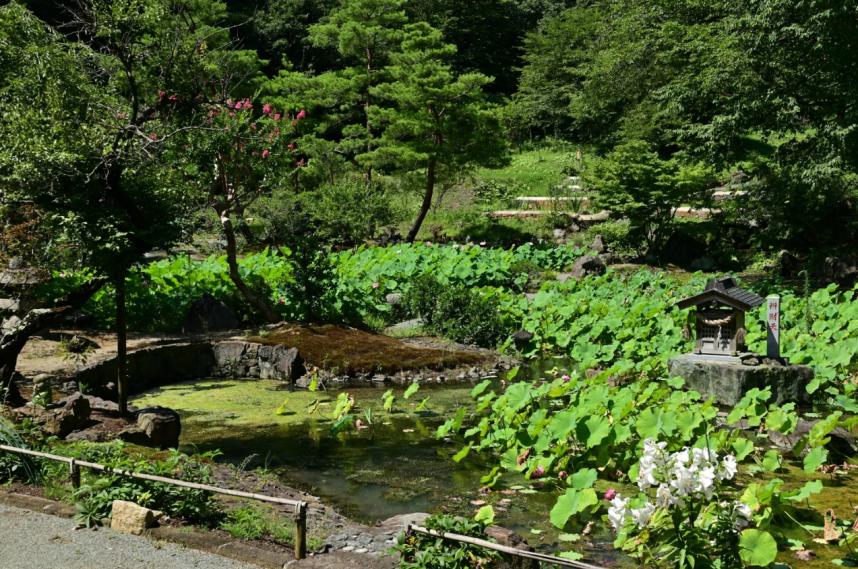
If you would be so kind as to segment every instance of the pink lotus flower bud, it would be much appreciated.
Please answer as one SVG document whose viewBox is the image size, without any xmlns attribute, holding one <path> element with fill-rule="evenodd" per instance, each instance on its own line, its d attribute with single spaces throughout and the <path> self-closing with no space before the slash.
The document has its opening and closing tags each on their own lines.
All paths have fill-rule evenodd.
<svg viewBox="0 0 858 569">
<path fill-rule="evenodd" d="M 564 374 L 561 378 L 564 383 L 568 383 L 571 379 L 572 378 L 568 375 L 566 375 Z"/>
<path fill-rule="evenodd" d="M 558 478 L 562 481 L 567 479 L 568 475 L 569 474 L 565 471 L 560 471 L 558 474 Z"/>
<path fill-rule="evenodd" d="M 610 488 L 604 492 L 604 499 L 608 501 L 612 501 L 617 495 L 617 491 L 614 488 Z"/>
<path fill-rule="evenodd" d="M 297 115 L 296 118 L 297 120 L 301 120 L 305 118 L 307 115 L 306 111 L 302 109 Z"/>
<path fill-rule="evenodd" d="M 545 470 L 543 466 L 539 465 L 531 474 L 530 478 L 533 479 L 541 478 L 545 474 Z"/>
<path fill-rule="evenodd" d="M 266 103 L 265 103 L 262 108 L 262 112 L 265 116 L 266 115 L 270 114 L 272 110 L 272 106 L 270 104 Z"/>
<path fill-rule="evenodd" d="M 264 159 L 269 157 L 270 153 L 271 152 L 267 149 L 264 149 L 262 153 L 262 158 Z"/>
</svg>

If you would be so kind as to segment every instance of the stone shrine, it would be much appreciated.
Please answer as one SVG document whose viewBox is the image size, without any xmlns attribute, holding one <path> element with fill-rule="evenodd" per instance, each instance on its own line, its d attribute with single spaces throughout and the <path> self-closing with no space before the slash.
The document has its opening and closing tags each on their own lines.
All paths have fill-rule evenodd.
<svg viewBox="0 0 858 569">
<path fill-rule="evenodd" d="M 806 388 L 813 376 L 813 371 L 809 366 L 793 365 L 779 355 L 780 318 L 778 297 L 770 297 L 767 308 L 769 344 L 767 357 L 748 351 L 746 345 L 746 313 L 764 303 L 765 299 L 738 286 L 734 277 L 724 277 L 709 280 L 703 292 L 676 303 L 680 309 L 695 308 L 695 352 L 672 358 L 669 362 L 670 375 L 684 378 L 687 387 L 715 400 L 720 405 L 735 406 L 750 389 L 770 387 L 773 396 L 770 402 L 780 404 L 790 402 L 803 403 L 809 398 Z"/>
</svg>

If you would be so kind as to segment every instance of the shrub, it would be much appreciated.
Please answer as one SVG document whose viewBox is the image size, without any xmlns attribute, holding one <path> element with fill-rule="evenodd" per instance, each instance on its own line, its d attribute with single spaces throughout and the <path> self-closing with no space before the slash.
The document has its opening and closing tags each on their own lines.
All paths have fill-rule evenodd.
<svg viewBox="0 0 858 569">
<path fill-rule="evenodd" d="M 83 484 L 74 494 L 79 522 L 91 525 L 109 516 L 113 500 L 125 500 L 165 512 L 171 516 L 184 519 L 190 522 L 208 524 L 219 517 L 219 511 L 209 492 L 159 483 L 144 481 L 116 475 L 91 473 L 85 472 Z M 93 462 L 98 462 L 117 470 L 126 470 L 200 483 L 212 483 L 211 469 L 205 462 L 214 457 L 211 453 L 190 457 L 176 451 L 170 451 L 165 458 L 147 460 L 127 454 L 121 442 L 103 445 L 88 444 L 60 449 L 65 455 Z"/>
<path fill-rule="evenodd" d="M 29 483 L 37 482 L 39 478 L 39 471 L 30 459 L 25 456 L 0 451 L 0 480 L 6 481 L 19 480 Z M 0 444 L 21 448 L 27 448 L 26 444 L 14 425 L 0 416 Z"/>
<path fill-rule="evenodd" d="M 250 540 L 269 538 L 278 543 L 289 544 L 293 541 L 294 533 L 292 529 L 270 511 L 266 511 L 258 506 L 243 506 L 230 511 L 227 515 L 225 520 L 220 524 L 220 528 L 226 531 L 236 538 Z"/>
<path fill-rule="evenodd" d="M 505 339 L 511 331 L 511 327 L 501 315 L 499 302 L 489 289 L 471 289 L 460 286 L 443 285 L 432 276 L 427 275 L 416 280 L 404 300 L 412 314 L 422 319 L 427 329 L 454 341 L 486 347 L 495 347 Z"/>
<path fill-rule="evenodd" d="M 393 224 L 398 217 L 391 204 L 391 198 L 385 186 L 378 183 L 367 184 L 363 179 L 345 179 L 334 183 L 322 185 L 316 190 L 302 194 L 302 203 L 310 218 L 314 234 L 327 243 L 338 245 L 357 245 L 377 235 L 380 228 Z"/>
<path fill-rule="evenodd" d="M 415 533 L 404 537 L 395 549 L 401 554 L 400 569 L 418 569 L 473 568 L 492 567 L 500 557 L 497 553 L 477 546 L 445 540 L 441 538 Z M 484 523 L 446 515 L 435 515 L 426 520 L 426 528 L 448 533 L 453 533 L 486 539 Z"/>
<path fill-rule="evenodd" d="M 604 206 L 617 218 L 627 218 L 630 222 L 629 237 L 640 247 L 640 252 L 659 256 L 671 232 L 675 207 L 689 203 L 697 198 L 715 178 L 712 169 L 701 164 L 688 164 L 675 157 L 668 160 L 662 159 L 648 142 L 637 140 L 623 143 L 617 147 L 604 158 L 591 163 L 585 173 L 588 186 L 598 188 L 600 205 Z"/>
</svg>

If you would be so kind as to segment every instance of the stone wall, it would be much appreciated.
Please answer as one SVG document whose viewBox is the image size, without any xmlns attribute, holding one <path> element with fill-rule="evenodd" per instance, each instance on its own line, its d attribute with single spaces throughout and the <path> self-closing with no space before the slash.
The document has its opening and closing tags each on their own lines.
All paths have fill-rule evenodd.
<svg viewBox="0 0 858 569">
<path fill-rule="evenodd" d="M 276 379 L 293 382 L 305 372 L 297 349 L 284 346 L 272 346 L 240 341 L 200 342 L 170 344 L 151 346 L 128 353 L 128 386 L 130 395 L 138 394 L 153 388 L 189 380 L 213 377 Z M 86 366 L 73 377 L 83 387 L 85 392 L 105 398 L 116 398 L 117 361 L 115 357 Z"/>
</svg>

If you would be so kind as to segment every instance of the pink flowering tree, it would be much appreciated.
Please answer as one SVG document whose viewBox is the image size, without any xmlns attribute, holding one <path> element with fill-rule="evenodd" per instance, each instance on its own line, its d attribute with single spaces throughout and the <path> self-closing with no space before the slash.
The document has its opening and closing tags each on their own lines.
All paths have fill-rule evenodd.
<svg viewBox="0 0 858 569">
<path fill-rule="evenodd" d="M 237 260 L 236 220 L 255 200 L 269 192 L 279 183 L 304 165 L 295 141 L 300 123 L 307 114 L 302 110 L 292 114 L 276 108 L 268 103 L 260 104 L 246 98 L 210 104 L 201 127 L 190 132 L 187 143 L 181 151 L 190 157 L 192 179 L 200 186 L 208 207 L 212 207 L 219 218 L 226 242 L 226 254 L 230 278 L 242 296 L 270 323 L 280 319 L 266 295 L 256 292 L 241 276 Z"/>
</svg>

